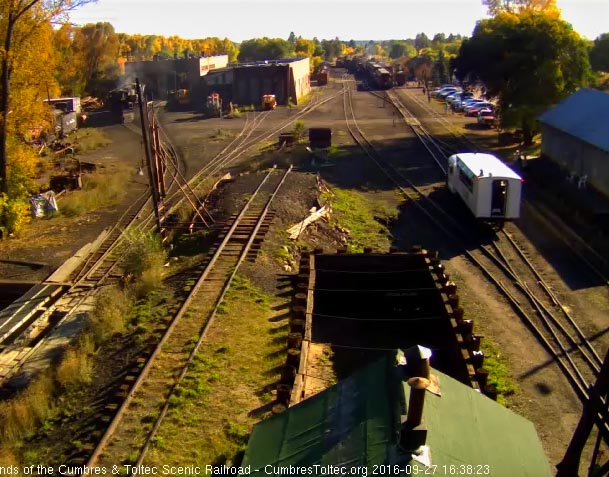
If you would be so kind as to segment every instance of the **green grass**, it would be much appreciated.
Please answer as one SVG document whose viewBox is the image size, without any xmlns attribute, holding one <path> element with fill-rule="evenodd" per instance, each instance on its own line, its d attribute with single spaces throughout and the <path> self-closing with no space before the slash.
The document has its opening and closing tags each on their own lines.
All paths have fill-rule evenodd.
<svg viewBox="0 0 609 477">
<path fill-rule="evenodd" d="M 59 212 L 66 217 L 72 217 L 80 215 L 86 212 L 108 207 L 114 206 L 122 202 L 125 195 L 130 174 L 125 170 L 119 170 L 110 174 L 83 175 L 83 190 L 71 191 L 65 196 L 59 199 L 58 204 Z"/>
<path fill-rule="evenodd" d="M 512 395 L 517 392 L 518 388 L 516 383 L 509 371 L 508 363 L 505 357 L 501 355 L 497 347 L 489 340 L 486 338 L 481 341 L 481 349 L 484 353 L 484 359 L 483 368 L 489 371 L 488 383 L 494 385 L 499 393 L 497 401 L 504 406 L 508 403 L 506 397 Z"/>
<path fill-rule="evenodd" d="M 269 387 L 278 379 L 277 367 L 285 361 L 284 343 L 273 339 L 277 334 L 272 331 L 282 327 L 284 323 L 269 321 L 273 316 L 282 313 L 271 309 L 279 303 L 276 298 L 263 292 L 242 276 L 238 275 L 234 278 L 223 304 L 225 313 L 217 316 L 176 395 L 172 399 L 172 407 L 157 436 L 164 446 L 151 449 L 147 458 L 150 465 L 164 464 L 177 465 L 184 462 L 200 465 L 223 463 L 228 460 L 233 461 L 236 455 L 244 450 L 253 425 L 269 412 L 250 413 L 270 403 L 272 399 Z"/>
<path fill-rule="evenodd" d="M 333 211 L 330 217 L 330 224 L 347 233 L 347 248 L 349 252 L 354 253 L 362 252 L 364 247 L 368 246 L 379 251 L 387 251 L 390 245 L 391 237 L 387 226 L 380 222 L 387 223 L 397 216 L 397 210 L 389 208 L 385 201 L 373 199 L 368 195 L 352 190 L 342 190 L 337 188 L 332 191 L 333 195 L 326 194 L 322 195 L 322 202 L 329 201 Z"/>
<path fill-rule="evenodd" d="M 75 152 L 81 152 L 90 151 L 107 146 L 113 142 L 108 137 L 101 129 L 93 128 L 84 128 L 77 131 L 77 133 L 71 138 L 74 142 L 74 146 Z"/>
</svg>

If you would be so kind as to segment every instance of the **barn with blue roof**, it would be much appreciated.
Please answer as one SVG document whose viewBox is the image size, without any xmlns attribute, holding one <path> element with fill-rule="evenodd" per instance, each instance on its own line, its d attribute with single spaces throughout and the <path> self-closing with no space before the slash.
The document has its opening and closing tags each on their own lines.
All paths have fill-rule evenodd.
<svg viewBox="0 0 609 477">
<path fill-rule="evenodd" d="M 609 197 L 609 93 L 586 88 L 582 88 L 539 117 L 542 137 L 541 150 L 542 154 L 558 164 L 574 177 L 584 178 L 586 182 L 603 194 Z"/>
</svg>

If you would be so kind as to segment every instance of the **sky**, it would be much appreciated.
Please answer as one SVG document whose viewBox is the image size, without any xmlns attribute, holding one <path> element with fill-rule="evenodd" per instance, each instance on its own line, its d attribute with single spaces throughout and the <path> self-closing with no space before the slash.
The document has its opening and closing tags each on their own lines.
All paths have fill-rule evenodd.
<svg viewBox="0 0 609 477">
<path fill-rule="evenodd" d="M 417 33 L 424 32 L 431 38 L 437 33 L 471 35 L 477 20 L 486 18 L 486 9 L 480 0 L 287 0 L 164 0 L 98 0 L 96 4 L 85 5 L 70 14 L 71 22 L 78 25 L 106 21 L 113 25 L 116 32 L 132 34 L 154 34 L 166 36 L 176 35 L 185 39 L 212 37 L 228 38 L 235 42 L 267 36 L 287 39 L 291 31 L 305 38 L 331 39 L 338 37 L 342 40 L 380 40 L 414 38 Z M 609 0 L 556 0 L 564 18 L 582 36 L 592 39 L 609 31 Z"/>
</svg>

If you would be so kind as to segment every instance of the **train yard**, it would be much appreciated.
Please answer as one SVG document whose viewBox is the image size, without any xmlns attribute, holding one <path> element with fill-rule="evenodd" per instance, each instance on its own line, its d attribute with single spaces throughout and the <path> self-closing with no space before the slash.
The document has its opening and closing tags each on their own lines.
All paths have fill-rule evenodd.
<svg viewBox="0 0 609 477">
<path fill-rule="evenodd" d="M 216 317 L 233 278 L 239 273 L 251 274 L 260 251 L 269 235 L 274 235 L 275 209 L 290 210 L 278 204 L 289 194 L 290 176 L 314 171 L 336 187 L 361 189 L 399 210 L 392 227 L 392 246 L 407 250 L 414 244 L 437 251 L 459 287 L 461 302 L 452 302 L 464 308 L 470 333 L 480 331 L 502 350 L 521 389 L 508 403 L 535 423 L 551 463 L 559 461 L 580 413 L 579 399 L 585 399 L 609 343 L 601 316 L 608 311 L 604 262 L 580 240 L 557 231 L 554 218 L 525 199 L 522 219 L 494 235 L 480 232 L 468 211 L 444 186 L 448 156 L 458 151 L 483 149 L 485 136 L 472 141 L 448 118 L 413 89 L 397 89 L 386 92 L 357 91 L 356 80 L 339 68 L 333 72 L 333 87 L 313 98 L 308 105 L 291 112 L 284 108 L 249 115 L 239 123 L 242 128 L 223 143 L 220 151 L 203 158 L 195 153 L 200 144 L 188 139 L 198 125 L 179 122 L 186 113 L 161 113 L 162 160 L 167 170 L 167 191 L 162 203 L 168 217 L 181 208 L 189 211 L 187 224 L 167 221 L 168 228 L 213 229 L 218 234 L 203 263 L 180 275 L 180 290 L 157 330 L 159 341 L 148 343 L 143 354 L 131 358 L 112 390 L 75 437 L 79 444 L 61 454 L 72 465 L 145 464 L 148 450 L 154 446 L 170 404 Z M 118 266 L 125 229 L 151 230 L 155 223 L 148 198 L 143 196 L 128 208 L 90 256 L 69 274 L 60 293 L 72 303 L 84 301 L 84 292 L 121 279 Z M 333 160 L 328 169 L 312 166 L 307 151 L 268 148 L 280 133 L 302 118 L 310 127 L 327 122 L 331 116 L 334 143 L 348 153 Z M 280 167 L 260 175 L 259 185 L 233 199 L 240 207 L 222 221 L 215 220 L 208 192 L 228 171 L 267 169 L 276 161 Z M 536 252 L 548 243 L 559 243 L 571 254 L 569 267 L 561 265 L 560 272 Z M 563 274 L 591 274 L 593 301 L 586 290 L 571 291 Z M 316 231 L 308 247 L 339 248 L 340 233 Z M 9 379 L 21 369 L 33 351 L 28 349 L 1 374 Z M 206 126 L 208 132 L 217 130 L 222 120 L 212 118 Z M 340 315 L 342 308 L 329 299 L 331 314 Z M 599 426 L 606 433 L 607 416 L 599 416 Z M 276 262 L 263 277 L 278 275 Z M 41 318 L 56 325 L 48 313 Z M 545 218 L 543 229 L 535 213 Z M 63 310 L 64 318 L 77 310 Z M 306 210 L 312 204 L 298 204 Z M 382 285 L 392 288 L 391 280 Z M 475 383 L 482 378 L 471 375 Z"/>
</svg>

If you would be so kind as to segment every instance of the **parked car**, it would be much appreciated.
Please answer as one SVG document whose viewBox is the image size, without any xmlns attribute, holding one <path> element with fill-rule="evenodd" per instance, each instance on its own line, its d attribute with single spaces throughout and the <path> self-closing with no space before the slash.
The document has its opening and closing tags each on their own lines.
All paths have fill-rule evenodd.
<svg viewBox="0 0 609 477">
<path fill-rule="evenodd" d="M 443 100 L 448 96 L 457 92 L 461 92 L 461 90 L 459 89 L 450 89 L 448 88 L 438 93 L 437 98 Z"/>
<path fill-rule="evenodd" d="M 455 92 L 450 94 L 444 98 L 445 102 L 450 103 L 448 104 L 452 103 L 452 101 L 458 98 L 459 98 L 460 93 L 459 92 Z"/>
<path fill-rule="evenodd" d="M 465 109 L 465 116 L 471 116 L 476 117 L 479 112 L 483 109 L 487 109 L 494 110 L 494 106 L 492 103 L 486 102 L 479 102 L 481 103 L 476 103 L 473 105 L 467 106 Z"/>
<path fill-rule="evenodd" d="M 461 93 L 456 93 L 447 97 L 445 100 L 451 104 L 451 106 L 457 102 L 461 102 L 473 97 L 473 93 L 469 92 L 459 92 Z"/>
<path fill-rule="evenodd" d="M 496 117 L 494 111 L 490 109 L 482 109 L 478 112 L 477 119 L 477 123 L 480 124 L 485 125 L 489 127 L 494 127 L 496 124 Z"/>
<path fill-rule="evenodd" d="M 485 100 L 479 99 L 469 98 L 465 100 L 457 102 L 453 104 L 453 109 L 456 111 L 464 111 L 466 107 L 479 103 L 485 102 Z"/>
<path fill-rule="evenodd" d="M 434 97 L 438 98 L 442 97 L 443 93 L 445 96 L 447 95 L 458 91 L 457 87 L 451 86 L 452 87 L 448 87 L 442 88 L 432 91 L 431 95 Z"/>
</svg>

